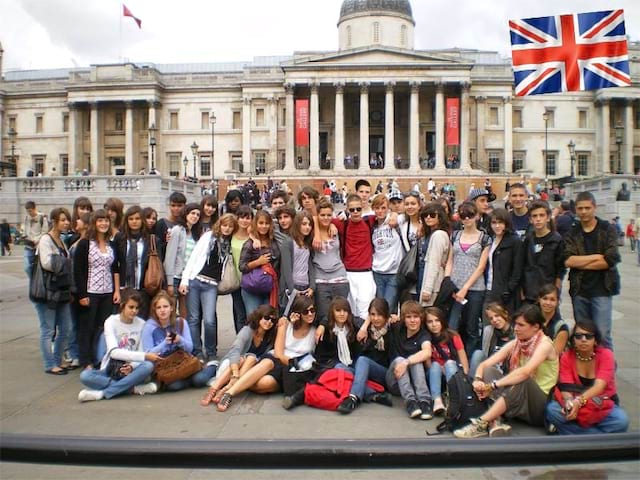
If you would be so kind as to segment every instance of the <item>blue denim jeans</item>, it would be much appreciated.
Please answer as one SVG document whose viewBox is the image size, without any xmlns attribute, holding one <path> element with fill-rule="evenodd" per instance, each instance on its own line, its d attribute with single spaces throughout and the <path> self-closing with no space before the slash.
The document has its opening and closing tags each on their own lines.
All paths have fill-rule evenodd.
<svg viewBox="0 0 640 480">
<path fill-rule="evenodd" d="M 458 366 L 454 360 L 449 360 L 445 362 L 444 367 L 437 362 L 433 361 L 429 369 L 429 385 L 432 397 L 435 399 L 442 396 L 442 380 L 443 372 L 447 382 L 453 377 L 458 370 Z"/>
<path fill-rule="evenodd" d="M 466 297 L 467 302 L 464 306 L 458 302 L 454 301 L 449 317 L 449 327 L 459 332 L 464 340 L 465 347 L 465 351 L 468 357 L 476 350 L 481 348 L 482 307 L 484 301 L 485 291 L 469 290 Z"/>
<path fill-rule="evenodd" d="M 366 381 L 372 380 L 384 386 L 386 382 L 386 376 L 387 368 L 382 366 L 373 360 L 365 356 L 359 356 L 355 364 L 354 378 L 350 393 L 359 399 L 365 401 L 375 392 L 367 386 Z"/>
<path fill-rule="evenodd" d="M 475 350 L 471 356 L 469 363 L 469 377 L 473 378 L 479 364 L 484 361 L 487 357 L 482 350 Z"/>
<path fill-rule="evenodd" d="M 385 299 L 389 305 L 390 313 L 397 313 L 398 309 L 398 287 L 396 274 L 386 274 L 373 272 L 373 275 L 376 286 L 376 297 Z"/>
<path fill-rule="evenodd" d="M 35 250 L 26 246 L 24 250 L 23 263 L 23 268 L 29 279 L 31 278 L 32 272 L 32 267 L 35 255 Z"/>
<path fill-rule="evenodd" d="M 247 316 L 249 315 L 260 306 L 264 304 L 269 304 L 269 294 L 265 295 L 259 295 L 253 294 L 241 288 L 241 295 L 244 303 L 245 311 Z"/>
<path fill-rule="evenodd" d="M 60 366 L 62 362 L 62 356 L 67 343 L 71 322 L 70 305 L 67 303 L 57 304 L 55 309 L 49 308 L 45 303 L 33 303 L 38 315 L 40 326 L 40 348 L 43 359 L 45 371 Z M 51 342 L 55 335 L 52 353 Z"/>
<path fill-rule="evenodd" d="M 588 319 L 593 321 L 596 325 L 601 333 L 603 338 L 603 346 L 613 350 L 613 343 L 611 335 L 612 323 L 612 296 L 600 296 L 588 298 L 582 296 L 576 295 L 572 299 L 574 317 L 576 321 Z"/>
<path fill-rule="evenodd" d="M 144 383 L 153 372 L 154 368 L 154 364 L 149 361 L 145 361 L 138 364 L 131 373 L 119 380 L 115 380 L 111 379 L 105 370 L 83 370 L 80 375 L 80 380 L 87 388 L 95 390 L 102 390 L 106 400 L 122 394 L 129 393 L 133 387 Z"/>
<path fill-rule="evenodd" d="M 79 306 L 76 301 L 70 304 L 70 319 L 71 317 L 70 327 L 67 344 L 66 351 L 69 357 L 74 360 L 79 359 L 79 349 L 77 341 L 77 329 L 79 312 L 78 311 Z"/>
<path fill-rule="evenodd" d="M 217 293 L 217 286 L 195 279 L 189 281 L 189 288 L 187 296 L 187 307 L 188 313 L 187 318 L 193 343 L 193 354 L 197 356 L 203 354 L 202 335 L 202 322 L 204 322 L 204 349 L 208 357 L 213 358 L 217 356 L 217 317 L 216 313 Z M 202 310 L 202 321 L 201 320 L 199 315 Z"/>
<path fill-rule="evenodd" d="M 416 401 L 420 402 L 430 400 L 430 395 L 427 383 L 424 365 L 423 363 L 416 364 L 409 366 L 405 372 L 400 378 L 396 378 L 394 372 L 395 365 L 406 360 L 402 357 L 398 357 L 391 362 L 386 374 L 386 383 L 390 392 L 396 395 L 400 395 L 406 402 L 411 401 Z"/>
<path fill-rule="evenodd" d="M 217 368 L 214 364 L 210 366 L 206 366 L 198 372 L 186 379 L 176 381 L 170 384 L 166 384 L 164 388 L 167 391 L 179 391 L 190 387 L 199 388 L 205 387 L 207 383 L 216 373 Z"/>
<path fill-rule="evenodd" d="M 546 405 L 545 415 L 548 422 L 556 427 L 559 434 L 564 435 L 592 434 L 613 433 L 619 433 L 626 432 L 629 426 L 629 419 L 626 413 L 623 409 L 616 405 L 614 407 L 606 418 L 597 424 L 586 428 L 582 427 L 575 421 L 568 421 L 561 410 L 561 405 L 556 401 L 552 401 Z"/>
</svg>

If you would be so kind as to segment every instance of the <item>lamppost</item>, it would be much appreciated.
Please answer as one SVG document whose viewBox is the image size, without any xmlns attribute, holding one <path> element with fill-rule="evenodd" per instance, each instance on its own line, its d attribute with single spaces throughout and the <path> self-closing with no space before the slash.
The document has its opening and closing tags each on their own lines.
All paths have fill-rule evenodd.
<svg viewBox="0 0 640 480">
<path fill-rule="evenodd" d="M 13 165 L 14 171 L 14 175 L 17 176 L 17 167 L 15 159 L 15 140 L 17 135 L 17 131 L 12 127 L 8 130 L 7 134 L 10 140 L 11 144 L 11 164 Z"/>
<path fill-rule="evenodd" d="M 150 173 L 155 175 L 155 162 L 154 153 L 156 144 L 156 140 L 155 135 L 157 131 L 155 124 L 151 124 L 148 130 L 149 132 L 149 143 L 151 152 L 151 169 Z"/>
<path fill-rule="evenodd" d="M 573 140 L 571 139 L 568 145 L 570 155 L 571 167 L 570 179 L 572 183 L 573 182 L 575 181 L 575 159 L 576 161 L 575 146 L 576 146 Z"/>
<path fill-rule="evenodd" d="M 545 110 L 543 114 L 543 118 L 545 126 L 545 141 L 544 158 L 544 162 L 545 176 L 548 175 L 548 126 L 549 114 L 547 110 Z"/>
<path fill-rule="evenodd" d="M 211 126 L 211 167 L 212 179 L 214 180 L 215 188 L 215 194 L 217 198 L 218 185 L 215 177 L 215 160 L 214 147 L 215 129 L 216 119 L 215 112 L 212 111 L 210 115 L 209 119 Z"/>
<path fill-rule="evenodd" d="M 187 171 L 188 159 L 186 155 L 185 155 L 183 159 L 184 173 L 184 178 L 186 181 L 187 177 Z"/>
<path fill-rule="evenodd" d="M 621 152 L 623 140 L 623 126 L 621 122 L 618 122 L 615 128 L 616 135 L 617 155 L 617 168 L 616 173 L 619 174 L 623 173 L 621 161 Z"/>
<path fill-rule="evenodd" d="M 191 149 L 193 156 L 193 181 L 197 183 L 196 164 L 197 156 L 199 147 L 195 141 L 194 141 L 192 145 L 191 144 Z"/>
</svg>

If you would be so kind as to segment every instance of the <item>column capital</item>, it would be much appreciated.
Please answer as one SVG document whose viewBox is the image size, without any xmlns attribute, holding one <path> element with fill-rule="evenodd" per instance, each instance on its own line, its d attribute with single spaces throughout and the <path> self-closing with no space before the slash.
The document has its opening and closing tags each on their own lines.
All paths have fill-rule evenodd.
<svg viewBox="0 0 640 480">
<path fill-rule="evenodd" d="M 100 102 L 98 101 L 89 101 L 88 103 L 92 109 L 96 108 L 96 110 L 99 106 Z"/>
<path fill-rule="evenodd" d="M 346 83 L 342 81 L 338 81 L 333 84 L 336 90 L 336 93 L 341 94 L 345 93 L 344 92 L 344 89 L 346 85 Z"/>
<path fill-rule="evenodd" d="M 600 107 L 604 106 L 608 106 L 610 103 L 610 99 L 606 98 L 602 98 L 600 99 L 596 99 L 594 103 L 595 103 L 596 106 Z"/>
<path fill-rule="evenodd" d="M 131 109 L 133 106 L 133 101 L 129 100 L 123 102 L 125 106 L 127 109 Z"/>
<path fill-rule="evenodd" d="M 396 83 L 396 82 L 392 80 L 390 81 L 386 81 L 385 84 L 385 88 L 387 93 L 393 93 Z"/>
<path fill-rule="evenodd" d="M 250 97 L 246 96 L 244 97 L 243 98 L 243 105 L 247 106 L 250 105 L 251 105 L 252 99 Z"/>
<path fill-rule="evenodd" d="M 293 83 L 288 82 L 284 84 L 284 88 L 287 95 L 293 95 L 294 93 L 295 88 L 295 84 Z"/>
<path fill-rule="evenodd" d="M 316 81 L 311 81 L 313 82 L 309 82 L 309 86 L 311 93 L 316 95 L 318 94 L 319 86 L 320 86 L 318 82 Z"/>
<path fill-rule="evenodd" d="M 512 102 L 512 97 L 507 95 L 508 96 L 503 96 L 502 99 L 504 104 L 507 104 Z"/>
<path fill-rule="evenodd" d="M 421 82 L 419 81 L 411 81 L 409 84 L 411 89 L 411 93 L 418 93 L 421 85 Z"/>
<path fill-rule="evenodd" d="M 161 102 L 157 100 L 147 100 L 147 104 L 149 108 L 158 108 L 161 104 Z"/>
<path fill-rule="evenodd" d="M 485 96 L 475 96 L 474 98 L 477 104 L 478 103 L 484 103 L 486 101 L 487 97 Z"/>
<path fill-rule="evenodd" d="M 468 92 L 471 86 L 471 82 L 467 81 L 464 81 L 460 83 L 461 89 L 464 91 L 462 92 L 466 91 Z"/>
<path fill-rule="evenodd" d="M 623 105 L 626 107 L 633 106 L 634 98 L 633 98 L 628 97 L 623 99 Z"/>
<path fill-rule="evenodd" d="M 70 101 L 66 103 L 69 110 L 76 110 L 80 109 L 80 105 L 79 102 L 74 102 Z"/>
<path fill-rule="evenodd" d="M 368 91 L 370 86 L 370 82 L 364 81 L 360 82 L 359 81 L 360 92 L 363 94 L 368 94 Z"/>
<path fill-rule="evenodd" d="M 444 89 L 445 84 L 443 81 L 437 80 L 439 81 L 435 81 L 434 84 L 437 93 L 442 93 Z"/>
<path fill-rule="evenodd" d="M 269 104 L 273 104 L 278 102 L 279 100 L 279 98 L 275 95 L 271 95 L 267 97 L 267 101 Z"/>
</svg>

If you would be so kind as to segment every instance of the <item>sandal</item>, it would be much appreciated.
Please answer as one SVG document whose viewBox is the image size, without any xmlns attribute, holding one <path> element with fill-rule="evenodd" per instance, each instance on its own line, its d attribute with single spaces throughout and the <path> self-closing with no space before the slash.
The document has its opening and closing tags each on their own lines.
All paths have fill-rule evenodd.
<svg viewBox="0 0 640 480">
<path fill-rule="evenodd" d="M 227 385 L 221 389 L 217 392 L 215 396 L 212 400 L 212 403 L 217 404 L 220 402 L 222 396 L 229 390 L 230 386 L 228 385 Z"/>
<path fill-rule="evenodd" d="M 56 368 L 60 368 L 58 370 L 50 369 L 51 370 L 46 370 L 45 373 L 48 374 L 60 376 L 61 375 L 65 375 L 69 372 L 63 368 L 59 367 Z"/>
<path fill-rule="evenodd" d="M 204 407 L 208 406 L 209 404 L 213 402 L 214 398 L 218 393 L 219 392 L 218 390 L 214 388 L 210 388 L 200 402 L 200 405 Z"/>
<path fill-rule="evenodd" d="M 224 412 L 228 409 L 231 404 L 233 399 L 232 395 L 228 393 L 224 393 L 221 398 L 217 406 L 217 410 L 220 412 Z"/>
</svg>

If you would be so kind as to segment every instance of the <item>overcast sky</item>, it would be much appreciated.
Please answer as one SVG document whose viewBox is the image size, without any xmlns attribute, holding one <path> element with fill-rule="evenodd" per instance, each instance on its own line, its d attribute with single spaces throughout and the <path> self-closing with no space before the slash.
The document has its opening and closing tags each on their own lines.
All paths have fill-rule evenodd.
<svg viewBox="0 0 640 480">
<path fill-rule="evenodd" d="M 121 18 L 121 0 L 0 0 L 0 41 L 4 49 L 3 70 L 55 68 L 117 62 L 121 57 L 134 62 L 185 63 L 252 60 L 257 55 L 291 55 L 294 51 L 315 50 L 336 50 L 338 45 L 337 24 L 342 0 L 126 0 L 125 5 L 143 22 L 141 31 L 131 18 Z M 411 0 L 416 23 L 415 40 L 417 49 L 461 47 L 495 50 L 509 57 L 508 19 L 513 19 L 621 8 L 625 10 L 626 29 L 632 40 L 640 40 L 640 0 Z"/>
</svg>

